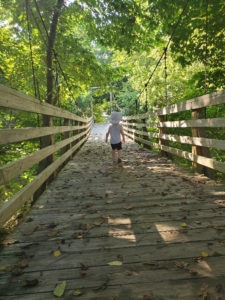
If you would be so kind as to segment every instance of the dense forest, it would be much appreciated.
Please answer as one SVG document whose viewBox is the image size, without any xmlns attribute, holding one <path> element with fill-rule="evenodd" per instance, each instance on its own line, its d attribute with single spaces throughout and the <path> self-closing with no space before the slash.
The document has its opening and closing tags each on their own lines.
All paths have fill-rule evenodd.
<svg viewBox="0 0 225 300">
<path fill-rule="evenodd" d="M 110 114 L 110 109 L 121 110 L 126 115 L 145 112 L 170 104 L 224 89 L 225 83 L 225 2 L 221 0 L 177 0 L 171 1 L 157 0 L 21 0 L 0 0 L 0 83 L 22 92 L 33 96 L 41 101 L 49 103 L 83 116 L 90 116 L 92 104 L 94 109 L 95 122 L 105 122 L 103 112 Z M 38 127 L 49 122 L 36 114 L 28 114 L 5 109 L 0 109 L 0 128 Z M 0 146 L 0 167 L 7 163 L 29 154 L 41 147 L 39 138 L 20 143 Z M 0 186 L 0 200 L 7 200 L 23 186 L 32 180 L 37 173 L 36 165 L 5 186 Z M 212 117 L 224 116 L 225 108 L 223 104 L 214 109 L 208 109 L 206 114 Z M 217 131 L 217 138 L 224 139 L 224 130 L 215 130 L 208 131 L 208 136 L 212 138 Z M 225 162 L 224 151 L 213 151 L 211 156 Z M 58 124 L 59 120 L 55 119 L 53 124 Z M 110 94 L 113 100 L 110 104 Z M 183 118 L 189 118 L 184 113 Z"/>
</svg>

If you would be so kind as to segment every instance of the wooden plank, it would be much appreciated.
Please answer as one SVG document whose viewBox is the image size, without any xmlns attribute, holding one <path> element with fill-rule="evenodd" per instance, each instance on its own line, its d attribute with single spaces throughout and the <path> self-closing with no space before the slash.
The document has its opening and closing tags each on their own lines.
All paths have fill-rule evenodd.
<svg viewBox="0 0 225 300">
<path fill-rule="evenodd" d="M 148 126 L 151 127 L 155 126 L 158 127 L 180 128 L 197 127 L 225 127 L 225 118 L 214 118 L 210 119 L 206 119 L 190 120 L 173 121 L 154 123 L 148 123 Z"/>
<path fill-rule="evenodd" d="M 0 225 L 4 224 L 22 205 L 32 197 L 34 193 L 49 177 L 67 158 L 87 140 L 87 137 L 83 139 L 72 148 L 55 161 L 37 176 L 32 182 L 27 185 L 18 193 L 1 207 L 0 210 Z"/>
<path fill-rule="evenodd" d="M 148 127 L 156 127 L 161 128 L 165 127 L 170 128 L 180 128 L 199 127 L 225 127 L 225 118 L 213 118 L 211 119 L 206 119 L 190 120 L 170 121 L 162 122 L 148 123 L 150 122 L 142 123 L 129 123 L 131 126 Z M 129 124 L 128 123 L 122 123 L 123 125 L 127 126 Z"/>
<path fill-rule="evenodd" d="M 225 150 L 225 140 L 210 139 L 206 138 L 202 138 L 186 136 L 182 136 L 166 134 L 162 134 L 151 132 L 147 132 L 131 129 L 129 127 L 128 131 L 143 135 L 150 137 L 159 138 L 175 142 L 179 142 L 185 144 L 190 144 L 194 145 L 201 146 L 218 149 Z"/>
<path fill-rule="evenodd" d="M 207 251 L 209 256 L 207 259 L 219 257 L 214 253 L 219 253 L 220 259 L 225 259 L 225 246 L 221 243 L 214 243 L 213 247 L 208 246 L 209 242 L 215 241 L 215 239 L 210 240 L 208 239 L 201 241 L 193 241 L 166 243 L 159 237 L 162 242 L 157 244 L 157 240 L 140 245 L 134 242 L 127 243 L 127 246 L 120 244 L 120 240 L 115 239 L 115 246 L 106 247 L 101 252 L 101 248 L 105 246 L 103 237 L 101 240 L 101 244 L 97 247 L 91 247 L 91 243 L 86 242 L 86 246 L 82 252 L 76 247 L 77 243 L 76 238 L 71 242 L 69 241 L 64 244 L 60 244 L 60 247 L 62 254 L 58 259 L 54 257 L 53 250 L 58 249 L 59 245 L 56 239 L 49 239 L 49 241 L 38 244 L 32 244 L 29 248 L 29 252 L 32 254 L 35 248 L 35 259 L 31 260 L 29 266 L 30 270 L 38 272 L 52 270 L 62 270 L 66 268 L 75 268 L 79 269 L 81 261 L 91 268 L 98 266 L 107 266 L 107 263 L 116 259 L 118 252 L 124 259 L 124 265 L 135 263 L 143 263 L 147 261 L 172 261 L 178 259 L 192 259 L 201 256 L 201 251 Z M 224 267 L 222 264 L 220 270 L 224 271 Z M 13 247 L 19 249 L 18 244 Z"/>
<path fill-rule="evenodd" d="M 145 119 L 156 116 L 157 115 L 153 112 L 147 112 L 147 113 L 135 115 L 129 116 L 123 116 L 123 120 L 130 120 L 134 119 L 138 120 L 141 119 Z"/>
<path fill-rule="evenodd" d="M 125 116 L 124 115 L 123 120 L 142 119 L 146 119 L 155 116 L 165 115 L 194 109 L 197 109 L 209 106 L 213 106 L 223 104 L 225 103 L 225 90 L 221 91 L 205 95 L 198 97 L 192 99 L 168 106 L 162 108 L 154 112 L 150 112 L 142 114 L 130 116 Z"/>
<path fill-rule="evenodd" d="M 157 282 L 144 278 L 141 283 L 138 279 L 139 271 L 139 265 L 134 265 L 133 272 L 132 271 L 132 266 L 128 266 L 128 271 L 131 267 L 131 276 L 137 277 L 137 282 L 120 282 L 117 284 L 112 284 L 107 277 L 102 277 L 100 282 L 93 286 L 86 287 L 85 282 L 81 282 L 76 285 L 77 280 L 71 280 L 74 276 L 70 274 L 65 292 L 63 296 L 66 299 L 74 299 L 73 292 L 79 288 L 82 292 L 81 299 L 90 300 L 109 300 L 115 299 L 119 300 L 150 299 L 172 300 L 176 299 L 183 300 L 199 300 L 201 296 L 205 294 L 210 295 L 211 299 L 223 300 L 223 288 L 221 294 L 215 292 L 215 279 L 210 276 L 209 277 L 191 276 L 185 279 L 177 280 L 176 275 L 173 281 L 172 277 L 168 280 L 162 280 Z M 53 284 L 49 286 L 49 292 L 45 292 L 41 290 L 37 291 L 35 287 L 30 289 L 19 289 L 18 282 L 13 288 L 11 284 L 9 288 L 3 287 L 3 297 L 8 300 L 15 300 L 19 299 L 28 300 L 53 300 L 53 290 L 56 286 Z M 224 283 L 223 278 L 216 276 L 216 286 L 221 287 Z M 93 270 L 98 274 L 104 273 L 107 274 L 107 269 L 101 268 L 97 268 Z M 112 278 L 117 278 L 116 270 L 110 270 Z M 60 282 L 60 274 L 51 274 L 51 276 L 57 276 L 57 283 Z M 118 272 L 124 273 L 125 277 L 125 270 L 119 270 Z M 177 261 L 172 262 L 175 268 Z M 13 290 L 15 291 L 14 295 L 11 294 Z M 141 274 L 141 278 L 145 275 Z M 189 263 L 185 261 L 184 263 Z"/>
<path fill-rule="evenodd" d="M 37 151 L 28 156 L 8 164 L 0 168 L 0 185 L 3 184 L 7 184 L 11 180 L 32 166 L 50 155 L 58 150 L 85 135 L 88 133 L 89 129 L 84 132 L 75 136 L 69 138 L 60 142 Z"/>
<path fill-rule="evenodd" d="M 197 155 L 195 155 L 189 152 L 180 150 L 179 149 L 166 146 L 162 145 L 159 146 L 157 143 L 150 142 L 140 138 L 135 138 L 144 144 L 148 144 L 156 148 L 161 149 L 165 151 L 178 156 L 184 158 L 202 165 L 212 169 L 216 170 L 220 172 L 225 173 L 225 163 L 217 161 L 212 159 Z M 133 138 L 131 134 L 125 133 L 129 136 L 127 137 Z"/>
<path fill-rule="evenodd" d="M 7 108 L 29 112 L 42 114 L 57 117 L 66 118 L 83 122 L 88 122 L 92 118 L 86 119 L 78 116 L 74 114 L 67 111 L 61 109 L 57 107 L 40 101 L 31 96 L 22 93 L 5 86 L 1 85 L 0 86 L 0 106 Z"/>
<path fill-rule="evenodd" d="M 127 125 L 127 127 L 131 126 L 140 127 L 148 127 L 149 125 L 149 123 L 145 122 L 147 123 L 138 123 L 134 122 L 132 123 L 122 122 L 121 124 L 126 127 Z M 155 123 L 153 124 L 157 125 L 157 123 Z"/>
<path fill-rule="evenodd" d="M 164 115 L 185 111 L 195 109 L 197 109 L 209 106 L 213 106 L 225 103 L 225 92 L 224 90 L 198 97 L 185 101 L 179 103 L 164 107 L 160 109 L 155 113 L 158 115 Z"/>
<path fill-rule="evenodd" d="M 81 126 L 62 126 L 48 127 L 28 128 L 5 129 L 0 129 L 0 145 L 19 142 L 22 141 L 35 138 L 49 135 L 53 134 L 66 132 L 78 129 L 83 129 L 89 127 L 89 122 L 88 124 Z"/>
</svg>

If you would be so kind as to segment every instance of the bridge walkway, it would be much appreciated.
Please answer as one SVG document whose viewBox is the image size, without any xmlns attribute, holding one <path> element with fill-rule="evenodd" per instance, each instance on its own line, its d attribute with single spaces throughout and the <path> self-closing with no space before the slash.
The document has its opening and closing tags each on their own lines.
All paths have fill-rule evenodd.
<svg viewBox="0 0 225 300">
<path fill-rule="evenodd" d="M 75 299 L 79 294 L 79 299 L 129 299 L 189 299 L 225 299 L 225 196 L 224 187 L 216 184 L 208 178 L 185 171 L 166 158 L 143 148 L 129 140 L 124 146 L 123 165 L 112 165 L 110 147 L 103 142 L 107 124 L 100 124 L 95 126 L 89 139 L 78 154 L 64 167 L 13 233 L 5 240 L 0 259 L 0 300 L 11 299 L 32 300 L 55 299 L 53 292 L 56 286 L 61 283 L 66 284 L 62 299 Z"/>
</svg>

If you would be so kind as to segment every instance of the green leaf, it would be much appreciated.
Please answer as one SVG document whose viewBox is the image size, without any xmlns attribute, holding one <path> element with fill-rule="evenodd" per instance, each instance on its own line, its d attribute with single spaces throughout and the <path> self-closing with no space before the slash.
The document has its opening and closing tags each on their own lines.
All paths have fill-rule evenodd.
<svg viewBox="0 0 225 300">
<path fill-rule="evenodd" d="M 109 264 L 107 265 L 114 266 L 121 266 L 123 263 L 120 261 L 113 261 L 106 264 Z"/>
<path fill-rule="evenodd" d="M 62 281 L 64 282 L 59 283 L 55 288 L 53 292 L 54 295 L 58 297 L 61 297 L 64 293 L 66 286 L 66 281 Z"/>
</svg>

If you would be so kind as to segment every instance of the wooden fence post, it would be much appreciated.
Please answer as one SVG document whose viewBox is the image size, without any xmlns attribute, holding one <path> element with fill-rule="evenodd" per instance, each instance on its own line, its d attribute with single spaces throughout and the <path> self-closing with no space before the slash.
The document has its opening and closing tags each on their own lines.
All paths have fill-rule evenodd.
<svg viewBox="0 0 225 300">
<path fill-rule="evenodd" d="M 214 178 L 215 174 L 215 172 L 211 169 L 194 162 L 192 162 L 192 166 L 196 169 L 197 172 L 202 173 L 206 175 L 211 178 Z M 203 156 L 209 158 L 211 157 L 210 151 L 208 147 L 192 145 L 192 153 L 198 155 Z M 194 109 L 192 109 L 192 120 L 203 119 L 205 119 L 206 110 L 205 106 L 204 108 Z M 205 128 L 201 127 L 202 128 L 196 128 L 192 127 L 192 137 L 206 137 L 206 132 Z"/>
<path fill-rule="evenodd" d="M 145 135 L 144 135 L 140 137 L 142 137 L 142 138 L 148 141 L 149 141 L 149 137 Z M 144 143 L 144 147 L 145 147 L 150 150 L 153 148 L 149 145 L 145 144 Z M 143 132 L 148 132 L 146 125 L 144 128 L 143 126 Z M 146 124 L 146 119 L 142 119 L 142 122 Z"/>
<path fill-rule="evenodd" d="M 167 141 L 163 139 L 159 138 L 159 145 L 168 145 L 168 141 Z M 159 122 L 163 122 L 166 121 L 166 116 L 162 115 L 160 116 L 158 116 L 158 118 Z M 168 157 L 168 153 L 165 151 L 161 150 L 159 151 L 160 155 Z M 161 134 L 165 133 L 165 129 L 162 127 L 158 127 L 159 133 L 160 134 Z"/>
</svg>

